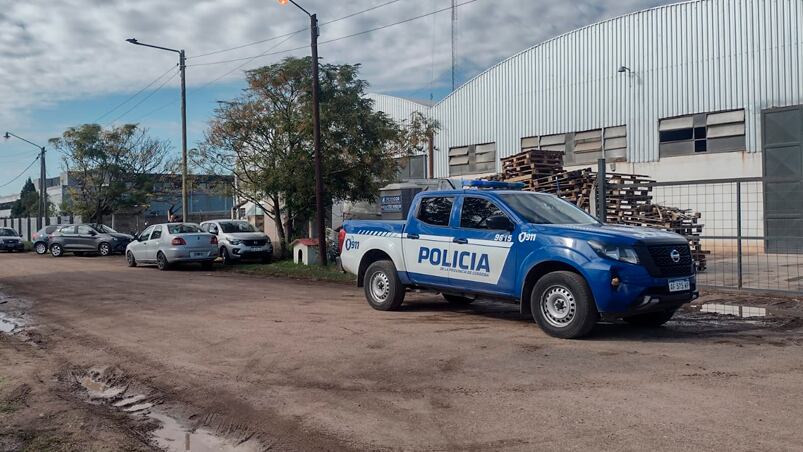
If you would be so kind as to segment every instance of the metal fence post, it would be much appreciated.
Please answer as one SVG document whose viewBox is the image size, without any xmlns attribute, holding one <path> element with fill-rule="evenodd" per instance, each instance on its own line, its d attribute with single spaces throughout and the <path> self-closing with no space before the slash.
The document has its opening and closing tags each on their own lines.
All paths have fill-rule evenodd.
<svg viewBox="0 0 803 452">
<path fill-rule="evenodd" d="M 606 162 L 604 158 L 598 159 L 597 186 L 597 193 L 596 195 L 597 207 L 596 211 L 599 222 L 605 223 L 607 218 L 606 205 L 606 196 L 607 192 L 606 181 Z"/>
<path fill-rule="evenodd" d="M 743 275 L 742 252 L 742 214 L 741 191 L 741 181 L 736 181 L 736 203 L 737 207 L 736 218 L 737 225 L 736 229 L 737 237 L 737 276 L 738 278 L 737 285 L 738 290 L 743 288 Z"/>
</svg>

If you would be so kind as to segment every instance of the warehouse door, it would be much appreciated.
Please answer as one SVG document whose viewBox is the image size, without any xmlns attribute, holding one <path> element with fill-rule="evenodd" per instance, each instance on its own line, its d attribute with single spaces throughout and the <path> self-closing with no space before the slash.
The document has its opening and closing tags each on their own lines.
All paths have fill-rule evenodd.
<svg viewBox="0 0 803 452">
<path fill-rule="evenodd" d="M 762 115 L 765 218 L 766 253 L 803 253 L 803 105 L 776 109 L 765 110 Z"/>
</svg>

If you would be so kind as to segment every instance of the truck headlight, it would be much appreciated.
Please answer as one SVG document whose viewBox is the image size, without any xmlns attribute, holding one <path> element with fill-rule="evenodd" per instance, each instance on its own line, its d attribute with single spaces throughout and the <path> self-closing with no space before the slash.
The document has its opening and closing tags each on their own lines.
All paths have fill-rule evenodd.
<svg viewBox="0 0 803 452">
<path fill-rule="evenodd" d="M 239 245 L 241 244 L 241 240 L 229 240 L 229 243 L 234 246 Z"/>
<path fill-rule="evenodd" d="M 627 246 L 613 245 L 591 240 L 588 242 L 591 247 L 599 256 L 633 264 L 638 264 L 639 262 L 638 256 L 634 248 Z"/>
</svg>

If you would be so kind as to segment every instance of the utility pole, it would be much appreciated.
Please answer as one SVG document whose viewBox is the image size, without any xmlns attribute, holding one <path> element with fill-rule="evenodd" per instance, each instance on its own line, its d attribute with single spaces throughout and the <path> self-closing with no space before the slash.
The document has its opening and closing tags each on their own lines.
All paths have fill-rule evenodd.
<svg viewBox="0 0 803 452">
<path fill-rule="evenodd" d="M 455 29 L 456 17 L 455 0 L 452 0 L 451 3 L 451 91 L 453 92 L 456 86 L 455 77 L 456 54 L 455 51 Z"/>
<path fill-rule="evenodd" d="M 310 13 L 293 0 L 278 0 L 280 4 L 284 5 L 290 2 L 310 17 L 311 40 L 312 74 L 312 108 L 313 130 L 314 162 L 316 207 L 317 225 L 318 245 L 321 265 L 327 266 L 327 256 L 325 218 L 326 212 L 324 204 L 324 189 L 322 177 L 322 164 L 320 134 L 320 111 L 318 54 L 317 42 L 319 34 L 317 15 Z"/>
<path fill-rule="evenodd" d="M 47 209 L 46 180 L 46 148 L 26 139 L 7 131 L 4 135 L 5 140 L 13 137 L 39 148 L 40 153 L 38 158 L 40 162 L 39 195 L 38 208 L 37 231 L 46 225 Z"/>
<path fill-rule="evenodd" d="M 134 38 L 125 40 L 131 44 L 173 52 L 179 54 L 179 60 L 181 92 L 181 110 L 182 134 L 182 221 L 189 221 L 188 216 L 189 211 L 188 206 L 188 186 L 187 182 L 188 176 L 187 139 L 186 102 L 186 63 L 185 52 L 186 51 L 142 43 Z"/>
</svg>

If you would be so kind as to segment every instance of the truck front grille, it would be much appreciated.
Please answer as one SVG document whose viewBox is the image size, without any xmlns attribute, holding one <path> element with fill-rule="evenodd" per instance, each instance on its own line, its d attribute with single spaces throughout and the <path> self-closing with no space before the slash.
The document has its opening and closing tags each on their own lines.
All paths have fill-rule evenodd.
<svg viewBox="0 0 803 452">
<path fill-rule="evenodd" d="M 650 269 L 653 276 L 666 277 L 672 277 L 689 276 L 693 274 L 693 263 L 690 249 L 688 245 L 653 245 L 647 247 L 653 265 Z"/>
</svg>

